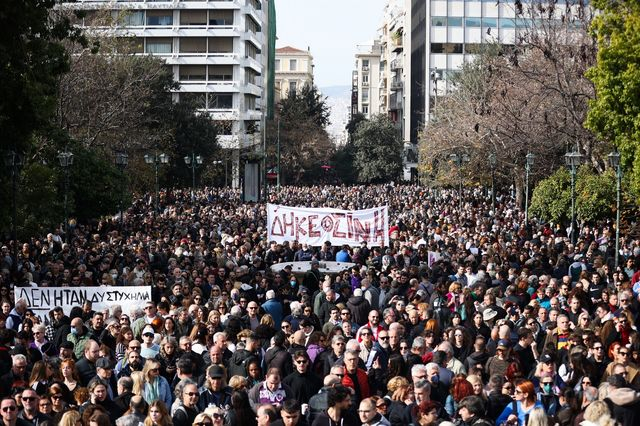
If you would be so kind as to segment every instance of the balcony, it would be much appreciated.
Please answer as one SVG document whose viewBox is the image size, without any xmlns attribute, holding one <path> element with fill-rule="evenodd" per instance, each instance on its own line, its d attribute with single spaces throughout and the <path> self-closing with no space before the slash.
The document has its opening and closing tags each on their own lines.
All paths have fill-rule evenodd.
<svg viewBox="0 0 640 426">
<path fill-rule="evenodd" d="M 363 81 L 362 83 L 362 87 L 369 87 L 369 82 L 367 81 Z"/>
<path fill-rule="evenodd" d="M 403 81 L 397 79 L 393 79 L 390 86 L 391 90 L 398 91 L 403 89 Z"/>
<path fill-rule="evenodd" d="M 364 66 L 363 64 L 362 69 L 363 72 L 368 72 L 369 70 L 369 66 Z"/>
<path fill-rule="evenodd" d="M 403 68 L 403 63 L 402 58 L 397 58 L 393 60 L 392 60 L 390 65 L 390 69 L 393 70 L 398 70 Z"/>
<path fill-rule="evenodd" d="M 400 37 L 394 38 L 396 37 L 393 38 L 391 46 L 393 52 L 401 52 L 403 49 L 403 40 L 401 35 Z"/>
</svg>

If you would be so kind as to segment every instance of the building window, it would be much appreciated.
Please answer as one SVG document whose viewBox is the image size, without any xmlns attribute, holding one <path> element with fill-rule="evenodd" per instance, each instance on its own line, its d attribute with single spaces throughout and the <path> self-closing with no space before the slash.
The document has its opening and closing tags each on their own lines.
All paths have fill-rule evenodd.
<svg viewBox="0 0 640 426">
<path fill-rule="evenodd" d="M 206 42 L 206 38 L 192 37 L 186 38 L 188 37 L 180 38 L 180 53 L 206 53 L 207 49 Z"/>
<path fill-rule="evenodd" d="M 369 100 L 369 90 L 367 89 L 363 89 L 362 92 L 362 102 L 368 102 Z"/>
<path fill-rule="evenodd" d="M 209 73 L 209 81 L 233 81 L 233 65 L 210 65 L 208 69 Z"/>
<path fill-rule="evenodd" d="M 431 18 L 432 23 L 431 21 L 432 26 L 438 26 L 442 27 L 443 26 L 447 26 L 447 17 L 442 17 L 434 16 L 432 17 Z"/>
<path fill-rule="evenodd" d="M 129 11 L 125 12 L 117 11 L 112 12 L 114 18 L 119 20 L 118 24 L 125 26 L 143 26 L 145 21 L 144 11 Z"/>
<path fill-rule="evenodd" d="M 469 17 L 465 19 L 465 26 L 468 27 L 481 27 L 482 19 L 479 17 Z"/>
<path fill-rule="evenodd" d="M 171 11 L 147 11 L 147 26 L 171 26 L 173 23 L 173 15 Z"/>
<path fill-rule="evenodd" d="M 431 43 L 431 48 L 430 53 L 439 54 L 445 53 L 448 54 L 459 54 L 463 53 L 463 44 L 459 43 Z"/>
<path fill-rule="evenodd" d="M 203 65 L 181 65 L 179 71 L 179 79 L 185 81 L 206 81 L 206 67 Z"/>
<path fill-rule="evenodd" d="M 362 69 L 364 70 L 368 70 L 370 63 L 369 59 L 362 59 Z"/>
<path fill-rule="evenodd" d="M 290 71 L 297 71 L 297 59 L 290 59 L 289 63 L 289 67 Z"/>
<path fill-rule="evenodd" d="M 209 25 L 218 26 L 233 25 L 234 21 L 233 14 L 234 14 L 233 10 L 209 10 Z"/>
<path fill-rule="evenodd" d="M 156 54 L 168 54 L 172 53 L 172 38 L 148 38 L 146 44 L 145 53 Z"/>
<path fill-rule="evenodd" d="M 363 74 L 362 77 L 362 81 L 363 85 L 368 84 L 369 82 L 369 74 Z"/>
<path fill-rule="evenodd" d="M 233 109 L 233 94 L 217 93 L 211 93 L 209 100 L 209 109 Z"/>
<path fill-rule="evenodd" d="M 463 25 L 463 18 L 461 17 L 448 17 L 447 20 L 448 26 L 451 27 L 462 27 Z"/>
<path fill-rule="evenodd" d="M 297 83 L 296 81 L 292 81 L 290 82 L 289 83 L 289 95 L 295 95 L 297 88 Z"/>
<path fill-rule="evenodd" d="M 367 105 L 363 105 L 362 108 L 362 113 L 366 115 L 367 114 L 369 113 L 369 106 Z"/>
<path fill-rule="evenodd" d="M 180 25 L 206 26 L 207 22 L 207 10 L 184 10 L 180 12 Z"/>
<path fill-rule="evenodd" d="M 275 69 L 276 71 L 280 71 L 281 69 L 281 63 L 280 59 L 275 59 Z"/>
</svg>

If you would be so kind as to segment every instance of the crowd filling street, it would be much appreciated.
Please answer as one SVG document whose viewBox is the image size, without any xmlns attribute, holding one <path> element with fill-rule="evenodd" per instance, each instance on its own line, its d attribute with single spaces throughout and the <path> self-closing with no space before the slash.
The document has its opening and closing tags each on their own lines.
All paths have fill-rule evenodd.
<svg viewBox="0 0 640 426">
<path fill-rule="evenodd" d="M 158 212 L 150 196 L 135 200 L 122 216 L 51 230 L 48 234 L 18 241 L 4 240 L 0 257 L 0 412 L 4 426 L 128 426 L 240 426 L 463 425 L 576 426 L 640 425 L 640 296 L 640 240 L 622 231 L 616 257 L 614 220 L 580 225 L 572 234 L 566 226 L 526 217 L 510 194 L 498 194 L 493 212 L 491 198 L 480 188 L 465 188 L 462 199 L 456 190 L 431 190 L 418 185 L 284 187 L 270 191 L 268 202 L 288 206 L 357 210 L 388 205 L 390 246 L 382 248 L 361 240 L 351 245 L 310 246 L 302 241 L 274 242 L 267 237 L 266 204 L 242 202 L 239 192 L 228 188 L 207 188 L 195 192 L 176 190 L 161 192 Z M 50 306 L 43 316 L 16 294 L 21 288 L 151 286 L 151 298 L 126 309 L 116 304 L 98 307 L 87 300 L 72 306 Z M 333 261 L 351 264 L 345 269 L 326 274 L 321 266 Z M 304 272 L 293 272 L 293 262 L 307 262 Z"/>
</svg>

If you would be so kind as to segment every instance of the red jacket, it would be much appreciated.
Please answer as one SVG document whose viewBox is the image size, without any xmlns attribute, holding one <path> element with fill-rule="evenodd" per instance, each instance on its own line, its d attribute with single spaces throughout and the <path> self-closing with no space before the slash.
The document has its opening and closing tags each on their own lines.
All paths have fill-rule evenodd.
<svg viewBox="0 0 640 426">
<path fill-rule="evenodd" d="M 371 393 L 369 385 L 368 374 L 362 369 L 357 368 L 356 372 L 357 378 L 360 390 L 360 400 L 370 397 Z M 345 374 L 342 380 L 342 385 L 351 388 L 355 390 L 354 382 L 349 375 L 345 370 Z"/>
</svg>

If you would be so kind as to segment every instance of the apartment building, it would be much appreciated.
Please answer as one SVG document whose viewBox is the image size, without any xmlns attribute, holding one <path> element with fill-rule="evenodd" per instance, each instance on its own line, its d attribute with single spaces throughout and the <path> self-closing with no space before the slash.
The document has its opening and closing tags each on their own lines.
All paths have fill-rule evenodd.
<svg viewBox="0 0 640 426">
<path fill-rule="evenodd" d="M 175 101 L 193 99 L 200 107 L 200 111 L 209 115 L 218 125 L 219 132 L 218 141 L 222 148 L 231 151 L 233 160 L 233 183 L 236 187 L 239 182 L 239 159 L 242 152 L 251 151 L 262 145 L 261 125 L 267 104 L 266 77 L 268 73 L 269 15 L 275 11 L 274 6 L 268 0 L 136 0 L 77 0 L 68 6 L 78 9 L 97 10 L 110 9 L 116 25 L 108 29 L 113 35 L 135 37 L 139 55 L 151 54 L 162 58 L 171 69 L 175 80 L 181 84 L 173 95 Z M 270 20 L 275 26 L 275 16 Z M 275 30 L 272 36 L 275 41 Z"/>
<path fill-rule="evenodd" d="M 309 50 L 302 50 L 289 46 L 276 49 L 275 56 L 275 65 L 274 69 L 275 75 L 275 100 L 276 102 L 289 96 L 289 94 L 298 90 L 307 84 L 313 84 L 313 57 Z"/>
<path fill-rule="evenodd" d="M 374 40 L 371 44 L 357 45 L 355 68 L 352 75 L 352 114 L 360 111 L 367 119 L 381 112 L 386 112 L 386 105 L 381 111 L 380 96 L 380 84 L 381 64 L 382 46 L 378 40 Z"/>
</svg>

